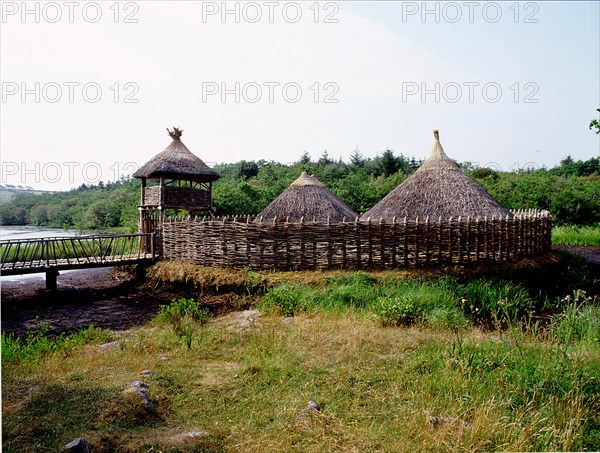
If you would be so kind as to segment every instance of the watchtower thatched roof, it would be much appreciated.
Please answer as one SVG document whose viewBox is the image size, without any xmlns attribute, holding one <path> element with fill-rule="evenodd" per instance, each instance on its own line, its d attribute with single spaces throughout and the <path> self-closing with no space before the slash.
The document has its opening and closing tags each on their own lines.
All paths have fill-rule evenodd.
<svg viewBox="0 0 600 453">
<path fill-rule="evenodd" d="M 399 220 L 405 217 L 436 220 L 440 217 L 444 219 L 461 217 L 484 218 L 512 216 L 510 212 L 503 207 L 481 186 L 462 172 L 459 168 L 445 153 L 439 140 L 439 132 L 434 130 L 434 145 L 431 153 L 419 169 L 391 192 L 372 208 L 361 216 L 361 220 L 377 220 L 381 219 L 391 221 L 394 217 Z"/>
<path fill-rule="evenodd" d="M 303 172 L 298 178 L 259 214 L 255 222 L 265 221 L 274 220 L 284 221 L 288 220 L 294 222 L 302 220 L 309 221 L 315 220 L 322 221 L 340 222 L 345 219 L 352 222 L 359 216 L 347 206 L 337 197 L 321 182 L 315 177 Z"/>
<path fill-rule="evenodd" d="M 173 179 L 177 179 L 190 180 L 202 182 L 209 182 L 214 181 L 220 178 L 217 172 L 210 168 L 198 157 L 191 152 L 183 143 L 180 138 L 182 134 L 182 130 L 174 127 L 171 132 L 168 128 L 167 131 L 172 140 L 171 144 L 136 171 L 133 175 L 136 178 L 158 178 L 163 177 Z"/>
</svg>

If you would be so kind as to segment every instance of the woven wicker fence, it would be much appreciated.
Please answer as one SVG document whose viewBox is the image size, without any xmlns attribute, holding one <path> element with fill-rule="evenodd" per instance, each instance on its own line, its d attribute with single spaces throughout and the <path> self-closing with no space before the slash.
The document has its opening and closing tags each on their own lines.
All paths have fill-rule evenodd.
<svg viewBox="0 0 600 453">
<path fill-rule="evenodd" d="M 547 211 L 528 210 L 514 212 L 514 216 L 500 219 L 480 219 L 462 218 L 432 221 L 428 219 L 402 219 L 398 221 L 340 222 L 333 223 L 316 221 L 253 223 L 254 217 L 209 218 L 167 218 L 161 227 L 162 253 L 163 259 L 174 259 L 205 266 L 263 269 L 378 269 L 478 262 L 501 262 L 546 252 L 551 248 L 551 217 Z"/>
</svg>

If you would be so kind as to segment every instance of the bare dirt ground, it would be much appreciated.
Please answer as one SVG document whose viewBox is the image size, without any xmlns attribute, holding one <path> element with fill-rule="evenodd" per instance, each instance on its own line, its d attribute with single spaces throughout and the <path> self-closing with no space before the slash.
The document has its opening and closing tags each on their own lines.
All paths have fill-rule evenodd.
<svg viewBox="0 0 600 453">
<path fill-rule="evenodd" d="M 45 290 L 44 277 L 2 282 L 1 289 L 1 325 L 3 331 L 20 334 L 36 325 L 36 316 L 44 324 L 48 325 L 51 333 L 74 330 L 91 325 L 116 329 L 125 329 L 142 323 L 157 313 L 160 304 L 165 302 L 164 298 L 154 296 L 143 290 L 133 277 L 125 273 L 115 271 L 111 268 L 103 268 L 76 271 L 62 274 L 58 278 L 58 290 L 54 293 Z"/>
<path fill-rule="evenodd" d="M 564 250 L 584 257 L 589 264 L 600 265 L 600 247 L 596 246 L 559 246 L 554 248 L 558 250 Z"/>
<path fill-rule="evenodd" d="M 0 293 L 1 323 L 2 331 L 22 334 L 36 325 L 36 317 L 41 323 L 49 325 L 50 333 L 57 333 L 85 328 L 91 324 L 95 326 L 119 330 L 141 325 L 157 314 L 160 304 L 165 304 L 177 297 L 193 297 L 205 304 L 215 314 L 221 314 L 250 307 L 254 300 L 252 297 L 229 293 L 214 295 L 196 294 L 188 289 L 173 290 L 153 287 L 147 282 L 136 279 L 134 274 L 113 268 L 100 268 L 64 273 L 58 277 L 58 291 L 54 293 L 46 291 L 43 277 L 39 277 L 1 282 Z M 568 251 L 583 256 L 592 267 L 600 271 L 600 247 L 556 247 L 556 249 Z"/>
<path fill-rule="evenodd" d="M 3 332 L 10 332 L 20 335 L 40 323 L 48 326 L 50 335 L 85 328 L 92 324 L 97 327 L 122 330 L 143 324 L 158 313 L 160 305 L 165 304 L 178 297 L 193 297 L 209 308 L 213 314 L 222 314 L 234 310 L 247 308 L 253 303 L 253 298 L 232 293 L 209 295 L 201 294 L 188 288 L 175 289 L 162 287 L 155 287 L 149 282 L 136 278 L 135 273 L 130 273 L 118 268 L 102 268 L 75 271 L 61 274 L 57 280 L 58 291 L 54 292 L 46 291 L 43 276 L 18 280 L 2 281 L 0 289 L 1 327 Z"/>
</svg>

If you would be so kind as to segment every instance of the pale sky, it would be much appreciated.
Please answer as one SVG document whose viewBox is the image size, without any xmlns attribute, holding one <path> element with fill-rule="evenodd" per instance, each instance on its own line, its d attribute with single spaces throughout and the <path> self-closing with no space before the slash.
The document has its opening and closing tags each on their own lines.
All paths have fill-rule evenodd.
<svg viewBox="0 0 600 453">
<path fill-rule="evenodd" d="M 164 2 L 160 1 L 112 2 L 26 2 L 1 1 L 0 43 L 2 184 L 21 184 L 49 190 L 65 190 L 85 182 L 109 181 L 134 170 L 170 144 L 165 128 L 174 125 L 184 129 L 183 142 L 208 164 L 264 159 L 288 163 L 298 160 L 305 150 L 316 160 L 326 149 L 331 157 L 347 160 L 355 148 L 372 158 L 386 149 L 423 159 L 432 147 L 432 130 L 438 127 L 443 146 L 451 158 L 507 170 L 534 165 L 554 166 L 568 154 L 583 160 L 600 155 L 600 137 L 587 128 L 600 105 L 600 7 L 598 2 L 284 2 Z"/>
</svg>

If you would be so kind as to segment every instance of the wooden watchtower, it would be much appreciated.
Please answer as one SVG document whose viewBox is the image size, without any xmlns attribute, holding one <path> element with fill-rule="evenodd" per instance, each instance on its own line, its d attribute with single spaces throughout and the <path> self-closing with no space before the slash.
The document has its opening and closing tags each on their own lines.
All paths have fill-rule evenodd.
<svg viewBox="0 0 600 453">
<path fill-rule="evenodd" d="M 182 130 L 175 128 L 167 131 L 172 140 L 171 144 L 136 171 L 133 176 L 141 180 L 140 227 L 140 232 L 151 232 L 155 229 L 151 225 L 151 217 L 158 217 L 162 223 L 167 209 L 186 210 L 191 214 L 199 212 L 207 212 L 213 217 L 215 213 L 212 203 L 212 183 L 219 179 L 219 175 L 186 147 L 181 140 Z"/>
</svg>

